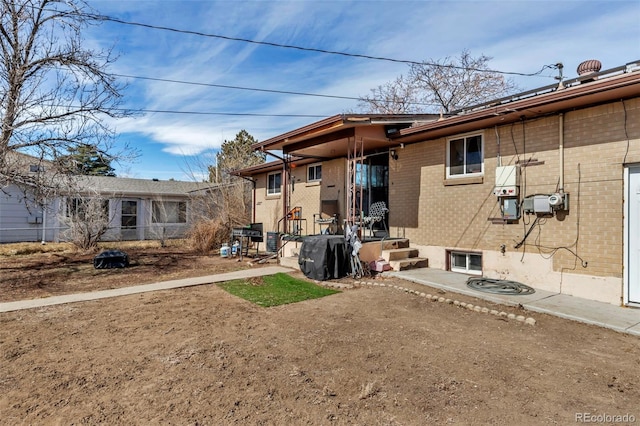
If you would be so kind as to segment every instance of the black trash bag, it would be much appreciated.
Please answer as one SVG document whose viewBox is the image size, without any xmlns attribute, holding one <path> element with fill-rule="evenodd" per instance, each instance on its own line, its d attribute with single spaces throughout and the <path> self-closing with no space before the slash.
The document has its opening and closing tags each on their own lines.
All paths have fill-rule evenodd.
<svg viewBox="0 0 640 426">
<path fill-rule="evenodd" d="M 94 257 L 94 268 L 97 269 L 126 268 L 125 267 L 129 266 L 129 258 L 127 254 L 121 251 L 117 250 L 108 250 L 101 253 Z"/>
</svg>

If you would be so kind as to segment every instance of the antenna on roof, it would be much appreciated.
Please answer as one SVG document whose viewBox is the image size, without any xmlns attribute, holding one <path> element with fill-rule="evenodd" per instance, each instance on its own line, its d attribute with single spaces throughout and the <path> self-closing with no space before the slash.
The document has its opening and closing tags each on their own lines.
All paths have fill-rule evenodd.
<svg viewBox="0 0 640 426">
<path fill-rule="evenodd" d="M 558 89 L 558 90 L 566 88 L 564 87 L 563 81 L 564 77 L 563 76 L 563 64 L 560 62 L 554 65 L 554 67 L 558 69 L 559 75 L 554 78 L 557 80 L 559 80 Z"/>
</svg>

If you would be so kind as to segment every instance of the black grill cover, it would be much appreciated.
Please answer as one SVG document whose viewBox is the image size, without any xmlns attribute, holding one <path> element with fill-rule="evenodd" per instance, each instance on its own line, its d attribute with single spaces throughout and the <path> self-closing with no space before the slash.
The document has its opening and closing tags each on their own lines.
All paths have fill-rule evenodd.
<svg viewBox="0 0 640 426">
<path fill-rule="evenodd" d="M 109 250 L 101 253 L 94 257 L 94 268 L 97 269 L 126 268 L 125 267 L 129 266 L 129 258 L 127 254 L 121 251 L 117 250 Z"/>
<path fill-rule="evenodd" d="M 316 236 L 310 236 L 305 238 L 300 250 L 298 262 L 301 270 L 305 276 L 311 279 L 322 281 L 329 279 L 335 279 L 345 277 L 349 272 L 349 261 L 345 239 L 342 235 L 318 235 Z"/>
</svg>

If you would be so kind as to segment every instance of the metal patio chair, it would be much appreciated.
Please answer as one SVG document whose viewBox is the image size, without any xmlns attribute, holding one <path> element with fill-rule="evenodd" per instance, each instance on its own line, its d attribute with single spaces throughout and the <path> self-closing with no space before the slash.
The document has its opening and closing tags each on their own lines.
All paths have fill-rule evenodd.
<svg viewBox="0 0 640 426">
<path fill-rule="evenodd" d="M 385 217 L 389 210 L 386 206 L 386 202 L 382 201 L 371 204 L 369 210 L 368 215 L 363 218 L 363 221 L 369 230 L 370 236 L 374 236 L 373 226 L 378 223 L 382 222 L 385 232 L 385 236 L 389 235 Z"/>
</svg>

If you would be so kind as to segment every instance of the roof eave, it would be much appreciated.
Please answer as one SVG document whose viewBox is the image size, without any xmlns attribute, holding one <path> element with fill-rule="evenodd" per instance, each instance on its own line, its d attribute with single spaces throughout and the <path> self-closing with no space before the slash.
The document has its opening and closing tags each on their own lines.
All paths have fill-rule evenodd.
<svg viewBox="0 0 640 426">
<path fill-rule="evenodd" d="M 283 150 L 289 144 L 302 141 L 306 139 L 336 132 L 341 129 L 351 128 L 359 126 L 376 125 L 384 125 L 430 121 L 435 119 L 438 116 L 434 114 L 339 114 L 327 118 L 266 140 L 252 145 L 252 149 L 264 151 L 275 150 Z"/>
<path fill-rule="evenodd" d="M 389 137 L 399 142 L 408 143 L 445 136 L 451 134 L 475 130 L 501 124 L 507 124 L 521 120 L 550 114 L 631 97 L 636 96 L 640 91 L 640 71 L 635 71 L 630 73 L 563 89 L 557 91 L 507 103 L 455 116 L 447 117 L 437 121 L 401 130 Z"/>
</svg>

